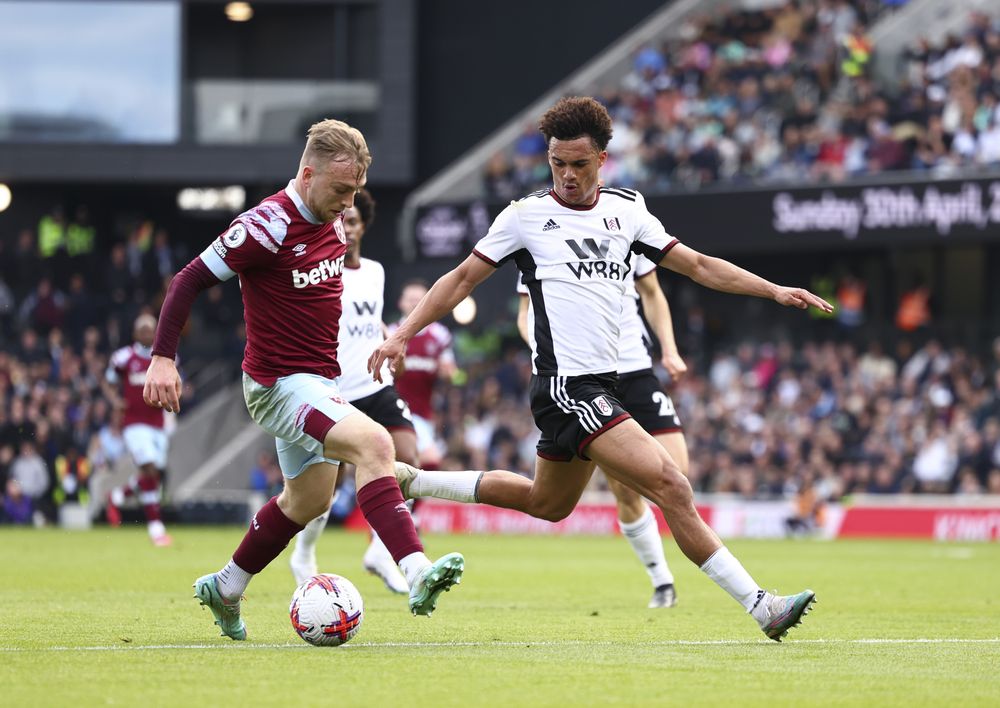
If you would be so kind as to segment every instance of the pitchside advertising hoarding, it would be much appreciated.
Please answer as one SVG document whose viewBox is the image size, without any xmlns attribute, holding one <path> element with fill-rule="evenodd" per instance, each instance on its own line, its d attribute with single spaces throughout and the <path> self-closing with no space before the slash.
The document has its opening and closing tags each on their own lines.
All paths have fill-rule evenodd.
<svg viewBox="0 0 1000 708">
<path fill-rule="evenodd" d="M 949 497 L 921 497 L 891 496 L 861 498 L 850 504 L 829 504 L 805 527 L 787 523 L 798 515 L 793 500 L 760 501 L 718 496 L 700 498 L 696 506 L 701 516 L 722 538 L 783 538 L 795 531 L 822 538 L 918 538 L 942 541 L 1000 541 L 1000 497 L 979 497 L 962 500 Z M 565 520 L 554 523 L 531 517 L 516 511 L 482 505 L 462 504 L 425 498 L 419 509 L 421 530 L 434 533 L 615 535 L 620 533 L 615 504 L 611 501 L 584 501 Z M 347 527 L 368 530 L 363 516 L 357 509 L 347 521 Z M 662 533 L 670 533 L 659 511 L 655 509 Z"/>
<path fill-rule="evenodd" d="M 925 244 L 952 241 L 1000 241 L 1000 176 L 992 178 L 906 182 L 892 184 L 824 186 L 805 189 L 754 189 L 726 192 L 681 193 L 646 197 L 648 209 L 662 221 L 668 232 L 698 248 L 710 251 L 775 251 Z M 423 258 L 456 258 L 464 256 L 486 232 L 491 221 L 507 203 L 474 202 L 463 204 L 421 207 L 415 222 L 416 251 Z"/>
</svg>

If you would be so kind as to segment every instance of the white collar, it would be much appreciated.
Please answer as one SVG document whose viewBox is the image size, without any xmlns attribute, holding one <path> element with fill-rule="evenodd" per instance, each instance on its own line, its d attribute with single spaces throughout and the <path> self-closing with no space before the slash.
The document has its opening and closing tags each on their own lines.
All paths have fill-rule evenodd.
<svg viewBox="0 0 1000 708">
<path fill-rule="evenodd" d="M 295 189 L 294 180 L 290 180 L 285 190 L 303 217 L 309 222 L 313 224 L 319 224 L 323 223 L 314 216 Z"/>
</svg>

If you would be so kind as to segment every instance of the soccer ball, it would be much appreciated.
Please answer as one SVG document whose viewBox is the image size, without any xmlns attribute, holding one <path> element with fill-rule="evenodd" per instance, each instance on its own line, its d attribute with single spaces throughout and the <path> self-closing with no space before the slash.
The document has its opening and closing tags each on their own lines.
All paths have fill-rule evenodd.
<svg viewBox="0 0 1000 708">
<path fill-rule="evenodd" d="M 346 643 L 358 633 L 363 619 L 363 600 L 355 586 L 348 579 L 332 574 L 318 574 L 297 587 L 292 597 L 289 609 L 291 624 L 300 637 L 308 643 L 318 646 L 336 646 Z"/>
</svg>

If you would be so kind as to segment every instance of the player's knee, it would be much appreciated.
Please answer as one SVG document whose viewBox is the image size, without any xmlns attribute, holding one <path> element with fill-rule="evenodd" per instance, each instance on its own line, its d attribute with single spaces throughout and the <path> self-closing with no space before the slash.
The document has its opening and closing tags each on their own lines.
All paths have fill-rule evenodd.
<svg viewBox="0 0 1000 708">
<path fill-rule="evenodd" d="M 373 425 L 366 435 L 363 441 L 359 446 L 359 453 L 358 458 L 355 462 L 359 468 L 364 467 L 370 469 L 383 469 L 391 466 L 395 458 L 395 448 L 390 434 L 382 427 Z"/>
<path fill-rule="evenodd" d="M 278 506 L 286 516 L 303 524 L 327 512 L 330 507 L 332 495 L 302 494 L 291 493 L 287 485 L 279 496 Z"/>
<path fill-rule="evenodd" d="M 667 458 L 662 461 L 651 491 L 651 499 L 659 506 L 687 505 L 693 502 L 693 491 L 687 478 L 681 471 L 676 462 Z"/>
<path fill-rule="evenodd" d="M 535 517 L 547 521 L 555 523 L 563 520 L 569 516 L 575 505 L 562 503 L 556 500 L 546 500 L 533 504 L 529 513 Z"/>
</svg>

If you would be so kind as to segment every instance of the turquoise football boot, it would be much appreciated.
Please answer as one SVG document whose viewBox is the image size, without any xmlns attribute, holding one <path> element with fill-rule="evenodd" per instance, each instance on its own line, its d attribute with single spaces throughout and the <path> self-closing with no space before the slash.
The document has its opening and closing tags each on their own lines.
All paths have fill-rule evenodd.
<svg viewBox="0 0 1000 708">
<path fill-rule="evenodd" d="M 246 626 L 240 615 L 240 600 L 228 601 L 223 598 L 218 590 L 216 575 L 215 573 L 199 577 L 194 584 L 195 593 L 194 597 L 199 600 L 201 605 L 209 607 L 215 618 L 215 624 L 219 626 L 222 632 L 222 636 L 227 636 L 234 640 L 241 641 L 247 639 Z"/>
</svg>

